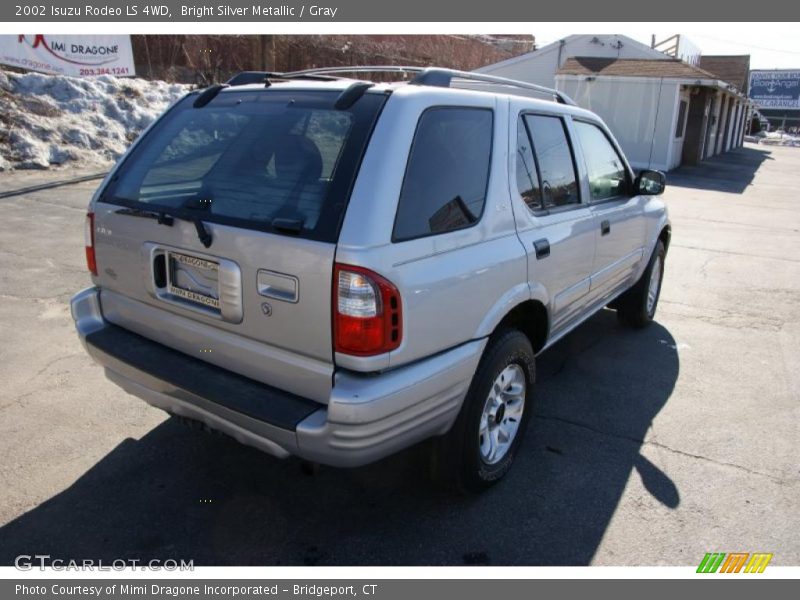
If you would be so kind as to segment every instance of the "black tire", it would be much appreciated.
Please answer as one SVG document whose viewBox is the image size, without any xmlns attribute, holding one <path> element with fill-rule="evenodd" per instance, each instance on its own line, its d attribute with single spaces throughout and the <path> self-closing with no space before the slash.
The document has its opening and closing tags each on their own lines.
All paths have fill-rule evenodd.
<svg viewBox="0 0 800 600">
<path fill-rule="evenodd" d="M 665 252 L 665 248 L 662 242 L 658 241 L 646 269 L 637 283 L 615 301 L 619 321 L 624 324 L 637 329 L 645 327 L 653 321 L 655 315 L 663 281 Z M 655 273 L 657 268 L 659 279 L 654 302 L 648 307 L 648 296 L 651 280 Z"/>
<path fill-rule="evenodd" d="M 445 435 L 435 440 L 432 458 L 432 473 L 439 482 L 463 492 L 480 492 L 498 482 L 509 470 L 519 448 L 532 412 L 533 386 L 535 379 L 535 362 L 533 349 L 527 336 L 518 330 L 506 329 L 495 333 L 490 339 L 472 381 L 460 413 L 451 430 Z M 525 383 L 523 410 L 513 439 L 501 459 L 491 465 L 482 457 L 479 431 L 485 406 L 494 382 L 506 368 L 514 364 L 521 368 Z"/>
</svg>

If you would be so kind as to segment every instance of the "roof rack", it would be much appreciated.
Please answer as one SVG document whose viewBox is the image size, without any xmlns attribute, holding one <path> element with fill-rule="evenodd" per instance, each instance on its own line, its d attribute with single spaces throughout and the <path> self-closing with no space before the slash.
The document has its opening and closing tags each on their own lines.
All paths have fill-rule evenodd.
<svg viewBox="0 0 800 600">
<path fill-rule="evenodd" d="M 529 90 L 554 97 L 558 103 L 575 106 L 576 104 L 569 96 L 555 89 L 517 80 L 478 73 L 435 67 L 403 66 L 382 66 L 355 66 L 329 67 L 291 72 L 282 74 L 286 78 L 292 78 L 328 75 L 339 73 L 378 73 L 378 72 L 415 74 L 413 79 L 408 82 L 414 85 L 423 85 L 439 87 L 450 87 L 454 79 L 494 84 L 513 88 Z"/>
<path fill-rule="evenodd" d="M 259 83 L 269 84 L 269 79 L 304 79 L 325 81 L 345 78 L 334 74 L 381 73 L 401 73 L 415 75 L 408 84 L 440 87 L 452 87 L 453 80 L 461 80 L 492 84 L 518 89 L 528 90 L 554 97 L 556 101 L 562 104 L 575 106 L 576 104 L 569 96 L 555 89 L 517 80 L 478 73 L 435 67 L 381 65 L 365 66 L 349 66 L 316 68 L 290 72 L 245 71 L 234 76 L 226 83 L 231 86 Z"/>
<path fill-rule="evenodd" d="M 577 105 L 569 96 L 553 88 L 507 78 L 470 72 L 435 67 L 431 67 L 422 71 L 411 83 L 418 85 L 428 85 L 442 87 L 450 87 L 453 79 L 473 81 L 484 83 L 488 83 L 521 89 L 529 90 L 554 97 L 558 103 L 573 106 Z"/>
<path fill-rule="evenodd" d="M 229 86 L 235 86 L 255 84 L 268 84 L 270 79 L 304 79 L 324 81 L 331 81 L 339 78 L 329 76 L 309 74 L 304 74 L 300 72 L 294 73 L 288 73 L 264 71 L 244 71 L 235 75 L 226 82 Z"/>
<path fill-rule="evenodd" d="M 426 67 L 412 66 L 378 65 L 373 66 L 366 65 L 360 66 L 325 67 L 308 69 L 285 73 L 288 78 L 302 77 L 340 73 L 377 73 L 382 72 L 405 73 L 420 73 L 426 70 Z"/>
</svg>

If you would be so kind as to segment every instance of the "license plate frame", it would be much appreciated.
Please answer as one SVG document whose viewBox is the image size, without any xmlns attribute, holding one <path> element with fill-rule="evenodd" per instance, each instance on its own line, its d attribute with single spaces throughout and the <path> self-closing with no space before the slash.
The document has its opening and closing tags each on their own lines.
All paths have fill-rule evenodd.
<svg viewBox="0 0 800 600">
<path fill-rule="evenodd" d="M 166 289 L 169 294 L 193 305 L 220 311 L 219 290 L 219 262 L 204 258 L 174 251 L 165 250 L 166 268 Z M 201 272 L 213 271 L 217 275 L 215 282 L 217 297 L 179 286 L 175 281 L 175 263 L 183 264 Z"/>
</svg>

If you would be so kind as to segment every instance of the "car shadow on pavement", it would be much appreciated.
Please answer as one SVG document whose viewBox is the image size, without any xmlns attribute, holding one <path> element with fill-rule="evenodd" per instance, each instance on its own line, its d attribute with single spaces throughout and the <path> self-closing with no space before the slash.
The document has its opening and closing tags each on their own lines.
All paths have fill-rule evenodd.
<svg viewBox="0 0 800 600">
<path fill-rule="evenodd" d="M 707 159 L 696 165 L 683 165 L 669 172 L 667 179 L 668 185 L 706 190 L 742 194 L 752 182 L 762 162 L 773 159 L 769 150 L 750 147 L 742 147 L 723 154 Z"/>
<path fill-rule="evenodd" d="M 303 469 L 299 460 L 280 461 L 224 437 L 189 428 L 170 418 L 138 440 L 126 439 L 67 489 L 0 528 L 0 564 L 13 564 L 17 555 L 47 554 L 54 559 L 84 559 L 193 560 L 195 565 L 589 565 L 634 471 L 647 491 L 668 508 L 680 504 L 679 492 L 668 476 L 638 452 L 652 421 L 670 397 L 680 368 L 674 339 L 659 323 L 637 332 L 618 326 L 613 311 L 604 310 L 539 357 L 534 414 L 515 465 L 505 480 L 481 496 L 465 497 L 444 490 L 429 482 L 422 445 L 359 470 Z"/>
</svg>

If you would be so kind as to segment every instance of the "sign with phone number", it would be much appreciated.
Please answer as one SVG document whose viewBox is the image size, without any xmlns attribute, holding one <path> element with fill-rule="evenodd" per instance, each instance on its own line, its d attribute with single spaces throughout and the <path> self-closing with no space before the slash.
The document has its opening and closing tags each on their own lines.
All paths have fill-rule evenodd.
<svg viewBox="0 0 800 600">
<path fill-rule="evenodd" d="M 0 35 L 0 63 L 50 74 L 56 74 L 80 77 L 91 77 L 104 75 L 121 76 L 135 76 L 135 71 L 130 35 L 37 35 Z"/>
<path fill-rule="evenodd" d="M 765 70 L 753 70 L 750 76 L 750 97 L 761 108 L 777 108 L 800 109 L 800 70 L 777 70 L 773 71 Z"/>
</svg>

